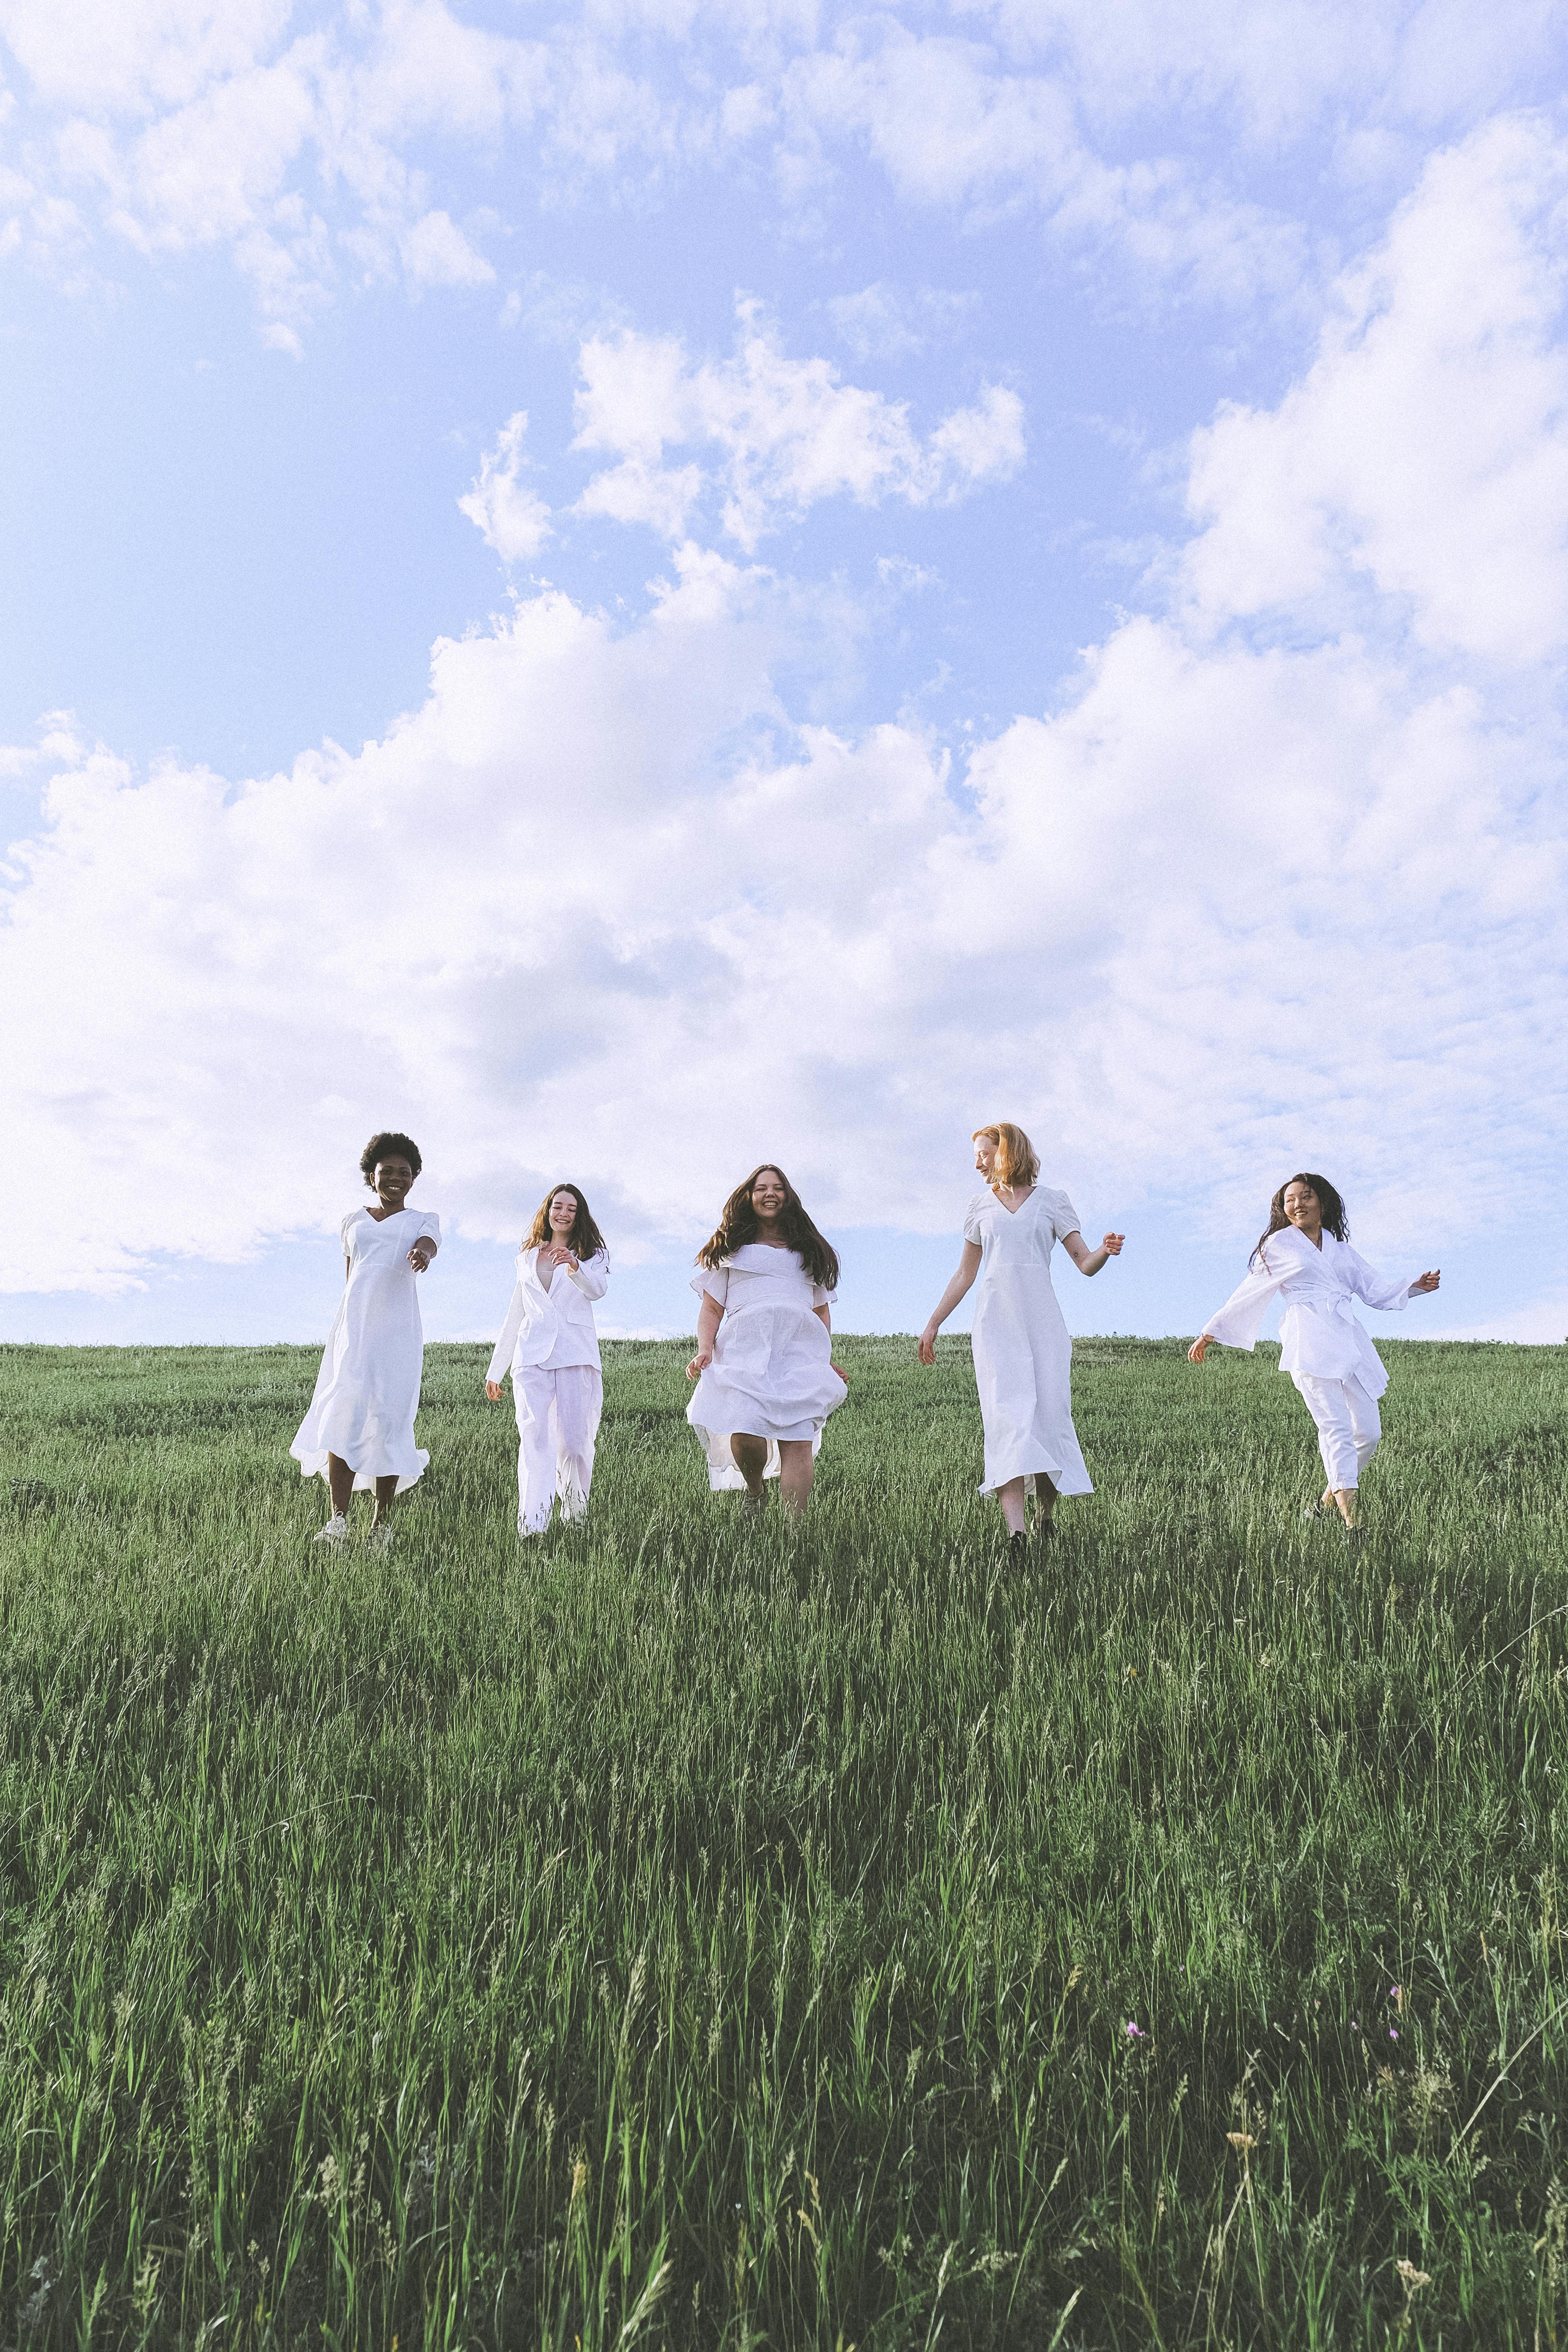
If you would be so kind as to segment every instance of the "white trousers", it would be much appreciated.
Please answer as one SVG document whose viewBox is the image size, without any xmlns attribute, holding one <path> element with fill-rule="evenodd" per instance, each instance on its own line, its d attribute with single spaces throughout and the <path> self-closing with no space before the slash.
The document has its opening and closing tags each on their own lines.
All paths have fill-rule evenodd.
<svg viewBox="0 0 1568 2352">
<path fill-rule="evenodd" d="M 587 1508 L 597 1429 L 602 1411 L 603 1385 L 601 1371 L 591 1365 L 556 1368 L 514 1367 L 511 1374 L 519 1435 L 519 1534 L 542 1534 L 549 1525 L 554 1497 L 559 1492 L 563 1520 L 580 1518 Z"/>
<path fill-rule="evenodd" d="M 1309 1407 L 1318 1429 L 1321 1453 L 1329 1488 L 1334 1491 L 1354 1490 L 1359 1485 L 1359 1475 L 1380 1443 L 1381 1426 L 1377 1402 L 1356 1377 L 1338 1381 L 1298 1372 L 1290 1375 Z"/>
</svg>

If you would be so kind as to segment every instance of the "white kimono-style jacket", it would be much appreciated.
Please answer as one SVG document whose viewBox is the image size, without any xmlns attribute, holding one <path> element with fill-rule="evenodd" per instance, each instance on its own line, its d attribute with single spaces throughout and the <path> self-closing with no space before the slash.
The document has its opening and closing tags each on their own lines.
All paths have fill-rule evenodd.
<svg viewBox="0 0 1568 2352">
<path fill-rule="evenodd" d="M 547 1291 L 538 1272 L 538 1247 L 521 1249 L 516 1261 L 517 1276 L 512 1298 L 486 1376 L 489 1381 L 500 1383 L 510 1369 L 585 1366 L 598 1370 L 601 1362 L 592 1303 L 605 1296 L 608 1280 L 608 1258 L 600 1251 L 577 1267 L 555 1266 Z"/>
<path fill-rule="evenodd" d="M 1353 1307 L 1355 1297 L 1382 1311 L 1402 1311 L 1409 1296 L 1409 1277 L 1392 1279 L 1373 1270 L 1352 1247 L 1324 1230 L 1320 1249 L 1294 1226 L 1268 1235 L 1257 1262 L 1205 1331 L 1219 1344 L 1252 1351 L 1266 1307 L 1277 1295 L 1282 1298 L 1280 1371 L 1337 1381 L 1357 1379 L 1374 1400 L 1387 1387 L 1387 1373 Z"/>
</svg>

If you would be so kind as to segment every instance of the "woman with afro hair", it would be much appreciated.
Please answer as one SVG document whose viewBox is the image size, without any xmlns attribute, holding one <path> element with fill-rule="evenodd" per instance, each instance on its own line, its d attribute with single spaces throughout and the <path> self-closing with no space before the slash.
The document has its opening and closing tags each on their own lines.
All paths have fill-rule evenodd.
<svg viewBox="0 0 1568 2352">
<path fill-rule="evenodd" d="M 347 1509 L 353 1490 L 373 1490 L 374 1498 L 370 1540 L 382 1549 L 391 1545 L 388 1514 L 393 1498 L 417 1481 L 430 1458 L 413 1441 L 422 1374 L 423 1333 L 415 1278 L 428 1267 L 439 1246 L 439 1218 L 432 1212 L 409 1210 L 406 1198 L 423 1165 L 417 1147 L 406 1134 L 385 1130 L 372 1138 L 359 1162 L 366 1184 L 375 1194 L 375 1204 L 351 1212 L 340 1227 L 345 1259 L 345 1289 L 328 1340 L 310 1408 L 290 1449 L 306 1477 L 323 1475 L 329 1486 L 331 1516 L 314 1540 L 335 1546 L 347 1538 Z"/>
<path fill-rule="evenodd" d="M 1387 1373 L 1354 1309 L 1355 1297 L 1382 1311 L 1401 1311 L 1410 1297 L 1436 1291 L 1441 1275 L 1435 1269 L 1409 1280 L 1381 1276 L 1350 1245 L 1346 1207 L 1336 1188 L 1321 1173 L 1304 1172 L 1293 1176 L 1272 1198 L 1268 1225 L 1254 1249 L 1246 1277 L 1188 1351 L 1191 1361 L 1201 1364 L 1211 1344 L 1252 1351 L 1266 1307 L 1277 1295 L 1283 1299 L 1279 1370 L 1290 1375 L 1316 1423 L 1327 1483 L 1323 1494 L 1302 1512 L 1309 1520 L 1339 1514 L 1347 1540 L 1358 1538 L 1358 1480 L 1381 1439 L 1378 1401 L 1387 1387 Z"/>
<path fill-rule="evenodd" d="M 704 1447 L 711 1491 L 744 1487 L 750 1508 L 763 1505 L 765 1477 L 778 1476 L 784 1508 L 797 1517 L 809 1500 L 823 1423 L 844 1397 L 846 1376 L 831 1362 L 830 1307 L 838 1277 L 837 1255 L 816 1228 L 783 1171 L 767 1162 L 754 1170 L 727 1200 L 719 1226 L 697 1255 L 698 1275 L 690 1286 L 700 1298 L 696 1353 L 686 1369 L 697 1385 L 686 1415 Z"/>
</svg>

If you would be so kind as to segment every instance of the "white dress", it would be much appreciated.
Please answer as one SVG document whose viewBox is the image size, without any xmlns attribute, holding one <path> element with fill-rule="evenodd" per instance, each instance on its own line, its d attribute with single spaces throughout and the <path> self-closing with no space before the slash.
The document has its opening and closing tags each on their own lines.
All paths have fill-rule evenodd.
<svg viewBox="0 0 1568 2352">
<path fill-rule="evenodd" d="M 607 1291 L 608 1258 L 601 1251 L 577 1267 L 539 1267 L 540 1249 L 527 1246 L 518 1254 L 516 1283 L 508 1315 L 487 1371 L 487 1380 L 498 1383 L 510 1371 L 519 1435 L 519 1533 L 538 1536 L 547 1529 L 557 1494 L 564 1520 L 574 1520 L 586 1512 L 603 1395 L 603 1383 L 593 1305 Z"/>
<path fill-rule="evenodd" d="M 686 1414 L 704 1447 L 711 1489 L 741 1488 L 745 1482 L 729 1447 L 731 1434 L 748 1433 L 769 1441 L 764 1476 L 779 1475 L 779 1441 L 808 1441 L 819 1451 L 822 1423 L 846 1395 L 846 1385 L 831 1365 L 831 1335 L 813 1308 L 830 1304 L 834 1294 L 810 1280 L 798 1251 L 755 1243 L 744 1244 L 716 1270 L 700 1269 L 689 1286 L 699 1295 L 715 1298 L 724 1309 L 716 1335 L 712 1360 L 698 1381 Z"/>
<path fill-rule="evenodd" d="M 1038 1183 L 1013 1213 L 989 1188 L 973 1197 L 964 1214 L 964 1237 L 983 1250 L 971 1335 L 984 1437 L 984 1475 L 979 1492 L 987 1495 L 1016 1476 L 1047 1474 L 1061 1496 L 1092 1494 L 1069 1410 L 1071 1343 L 1052 1284 L 1049 1261 L 1055 1243 L 1080 1227 L 1068 1195 Z"/>
<path fill-rule="evenodd" d="M 326 1475 L 329 1452 L 353 1468 L 355 1489 L 371 1488 L 378 1477 L 396 1474 L 399 1494 L 415 1483 L 427 1465 L 429 1454 L 415 1445 L 414 1428 L 422 1376 L 423 1339 L 416 1276 L 407 1261 L 410 1249 L 422 1234 L 439 1243 L 439 1218 L 433 1212 L 406 1209 L 378 1221 L 363 1208 L 343 1219 L 341 1233 L 349 1275 L 324 1353 L 310 1408 L 289 1451 L 306 1476 Z"/>
</svg>

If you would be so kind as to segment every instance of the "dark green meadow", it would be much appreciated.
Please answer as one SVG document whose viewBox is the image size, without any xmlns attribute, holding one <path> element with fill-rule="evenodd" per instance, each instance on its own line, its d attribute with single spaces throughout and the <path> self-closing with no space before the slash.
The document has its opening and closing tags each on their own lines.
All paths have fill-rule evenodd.
<svg viewBox="0 0 1568 2352">
<path fill-rule="evenodd" d="M 391 1555 L 310 1549 L 324 1510 L 287 1456 L 318 1351 L 0 1349 L 0 2347 L 1554 2347 L 1568 2336 L 1568 1901 L 1565 1351 L 1397 1343 L 1361 1550 L 1298 1517 L 1319 1481 L 1310 1423 L 1270 1351 L 1189 1368 L 1175 1343 L 1080 1342 L 1074 1399 L 1097 1496 L 1065 1507 L 1057 1544 L 1016 1565 L 974 1494 L 981 1447 L 965 1340 L 922 1375 L 908 1341 L 843 1339 L 850 1397 L 829 1426 L 812 1516 L 797 1536 L 707 1495 L 677 1345 L 611 1344 L 595 1491 L 585 1527 L 519 1549 L 510 1409 L 483 1404 L 479 1347 L 432 1348 L 419 1431 L 433 1457 Z"/>
</svg>

